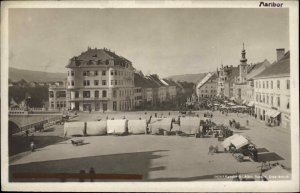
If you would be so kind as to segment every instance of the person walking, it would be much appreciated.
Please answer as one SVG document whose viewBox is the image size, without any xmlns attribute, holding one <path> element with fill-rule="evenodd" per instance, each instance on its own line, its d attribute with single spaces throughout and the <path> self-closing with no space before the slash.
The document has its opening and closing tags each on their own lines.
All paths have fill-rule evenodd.
<svg viewBox="0 0 300 193">
<path fill-rule="evenodd" d="M 246 120 L 246 125 L 249 126 L 249 120 Z"/>
<path fill-rule="evenodd" d="M 31 141 L 30 148 L 32 153 L 33 152 L 35 151 L 35 146 L 34 141 Z"/>
<path fill-rule="evenodd" d="M 94 174 L 95 176 L 95 171 L 93 167 L 91 167 L 89 171 L 90 177 L 90 182 L 94 182 L 94 176 L 95 178 Z"/>
</svg>

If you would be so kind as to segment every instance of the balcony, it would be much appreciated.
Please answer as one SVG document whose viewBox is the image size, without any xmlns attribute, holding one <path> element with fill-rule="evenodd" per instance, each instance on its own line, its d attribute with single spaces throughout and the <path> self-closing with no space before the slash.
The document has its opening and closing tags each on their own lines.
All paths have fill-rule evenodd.
<svg viewBox="0 0 300 193">
<path fill-rule="evenodd" d="M 86 98 L 81 97 L 77 98 L 69 98 L 69 101 L 107 101 L 110 99 L 107 97 L 92 97 Z"/>
</svg>

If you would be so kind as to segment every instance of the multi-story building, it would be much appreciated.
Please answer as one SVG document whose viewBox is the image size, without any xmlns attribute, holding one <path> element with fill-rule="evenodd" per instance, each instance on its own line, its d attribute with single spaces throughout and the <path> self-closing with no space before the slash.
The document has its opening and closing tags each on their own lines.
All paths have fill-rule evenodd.
<svg viewBox="0 0 300 193">
<path fill-rule="evenodd" d="M 57 82 L 49 86 L 49 109 L 51 110 L 55 109 L 60 110 L 65 110 L 69 109 L 69 103 L 67 103 L 68 99 L 67 96 L 66 83 L 65 81 L 63 82 Z"/>
<path fill-rule="evenodd" d="M 277 125 L 281 124 L 288 129 L 290 126 L 290 53 L 288 52 L 284 54 L 284 49 L 277 49 L 277 61 L 271 67 L 266 69 L 259 74 L 257 76 L 253 77 L 254 81 L 255 107 L 255 112 L 258 118 L 267 122 Z"/>
<path fill-rule="evenodd" d="M 196 94 L 198 98 L 210 97 L 214 97 L 217 96 L 218 81 L 218 77 L 217 74 L 213 73 L 207 73 L 205 77 L 196 84 Z"/>
<path fill-rule="evenodd" d="M 167 85 L 167 100 L 175 101 L 174 100 L 176 99 L 177 93 L 177 85 L 174 81 L 167 79 L 162 79 Z"/>
<path fill-rule="evenodd" d="M 83 52 L 78 56 L 71 58 L 69 63 L 66 67 L 68 76 L 67 78 L 66 95 L 66 100 L 68 109 L 73 109 L 83 111 L 116 111 L 129 110 L 133 108 L 135 104 L 134 99 L 135 101 L 134 74 L 134 69 L 130 61 L 105 48 L 103 49 L 94 49 L 88 48 L 87 51 Z M 54 88 L 49 89 L 50 107 L 52 102 L 58 104 L 57 98 L 51 96 L 58 88 Z M 57 106 L 53 107 L 57 109 Z"/>
<path fill-rule="evenodd" d="M 228 66 L 229 65 L 224 66 L 222 64 L 220 69 L 217 69 L 218 80 L 217 89 L 217 96 L 221 97 L 225 97 L 224 96 L 228 98 L 232 97 L 232 92 L 233 94 L 232 88 L 234 80 L 238 73 L 239 72 L 238 67 Z"/>
</svg>

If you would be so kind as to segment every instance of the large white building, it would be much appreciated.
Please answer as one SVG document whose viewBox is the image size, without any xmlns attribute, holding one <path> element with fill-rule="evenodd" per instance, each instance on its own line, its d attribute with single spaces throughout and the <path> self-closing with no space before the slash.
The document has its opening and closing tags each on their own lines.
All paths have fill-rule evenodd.
<svg viewBox="0 0 300 193">
<path fill-rule="evenodd" d="M 71 58 L 69 64 L 66 66 L 67 70 L 66 101 L 66 107 L 69 109 L 73 109 L 83 111 L 124 111 L 132 109 L 135 105 L 134 98 L 135 100 L 134 77 L 134 69 L 130 61 L 105 48 L 103 49 L 94 49 L 88 48 L 87 51 L 83 52 L 78 56 Z M 57 93 L 56 88 L 51 88 L 49 97 L 51 102 L 51 91 Z M 58 102 L 52 99 L 53 103 L 57 103 Z M 57 109 L 57 106 L 53 107 Z"/>
<path fill-rule="evenodd" d="M 263 120 L 270 123 L 274 125 L 281 125 L 286 128 L 290 128 L 290 53 L 288 52 L 284 54 L 284 49 L 277 49 L 277 62 L 270 67 L 266 69 L 252 79 L 254 79 L 255 108 L 255 113 L 258 119 Z"/>
</svg>

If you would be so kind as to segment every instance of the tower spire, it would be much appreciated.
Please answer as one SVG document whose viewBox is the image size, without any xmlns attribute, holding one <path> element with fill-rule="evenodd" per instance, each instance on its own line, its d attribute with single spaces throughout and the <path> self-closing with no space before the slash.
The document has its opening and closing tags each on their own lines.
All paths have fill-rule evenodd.
<svg viewBox="0 0 300 193">
<path fill-rule="evenodd" d="M 242 64 L 246 64 L 247 61 L 246 56 L 246 52 L 244 48 L 244 41 L 243 44 L 243 49 L 241 53 L 242 57 L 241 57 L 240 61 Z"/>
</svg>

